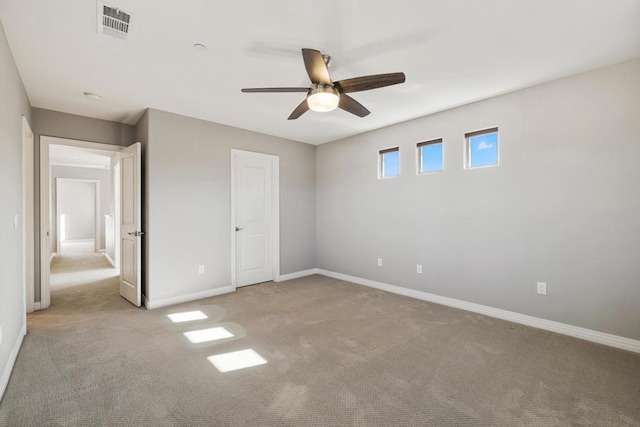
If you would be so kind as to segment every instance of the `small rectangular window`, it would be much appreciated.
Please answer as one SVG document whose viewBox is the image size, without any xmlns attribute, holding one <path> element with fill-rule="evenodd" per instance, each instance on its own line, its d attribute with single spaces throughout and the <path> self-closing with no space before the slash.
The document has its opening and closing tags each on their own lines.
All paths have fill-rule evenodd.
<svg viewBox="0 0 640 427">
<path fill-rule="evenodd" d="M 395 147 L 379 151 L 379 177 L 382 178 L 394 177 L 399 176 L 399 147 Z"/>
<path fill-rule="evenodd" d="M 439 172 L 443 170 L 443 152 L 442 139 L 436 139 L 417 144 L 418 152 L 418 173 L 422 174 L 434 172 Z"/>
<path fill-rule="evenodd" d="M 494 166 L 498 165 L 498 127 L 494 128 L 478 131 L 465 134 L 466 144 L 466 168 L 472 168 Z"/>
</svg>

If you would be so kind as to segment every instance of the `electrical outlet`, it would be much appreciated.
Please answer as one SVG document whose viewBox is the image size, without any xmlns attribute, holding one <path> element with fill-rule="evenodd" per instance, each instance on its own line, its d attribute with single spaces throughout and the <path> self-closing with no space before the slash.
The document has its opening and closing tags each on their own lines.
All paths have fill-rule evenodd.
<svg viewBox="0 0 640 427">
<path fill-rule="evenodd" d="M 19 216 L 20 215 L 16 214 L 14 216 L 14 229 L 18 229 L 19 227 Z"/>
<path fill-rule="evenodd" d="M 378 267 L 382 267 L 382 258 L 378 258 L 377 261 L 377 265 Z"/>
<path fill-rule="evenodd" d="M 547 283 L 543 282 L 537 282 L 537 293 L 541 295 L 546 295 L 547 293 Z"/>
<path fill-rule="evenodd" d="M 416 266 L 416 273 L 418 274 L 422 274 L 422 265 L 418 264 Z"/>
<path fill-rule="evenodd" d="M 203 274 L 204 272 L 204 265 L 199 265 L 198 268 L 198 272 L 199 274 Z"/>
</svg>

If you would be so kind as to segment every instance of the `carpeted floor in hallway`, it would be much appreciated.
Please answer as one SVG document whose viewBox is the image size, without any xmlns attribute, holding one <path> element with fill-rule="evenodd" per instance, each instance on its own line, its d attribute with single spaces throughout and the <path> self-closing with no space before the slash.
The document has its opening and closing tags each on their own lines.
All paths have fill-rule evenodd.
<svg viewBox="0 0 640 427">
<path fill-rule="evenodd" d="M 640 426 L 640 355 L 471 313 L 379 291 L 321 276 L 311 276 L 282 283 L 270 283 L 241 288 L 235 293 L 155 310 L 137 309 L 119 296 L 117 278 L 105 278 L 94 283 L 61 288 L 52 293 L 52 308 L 29 316 L 28 331 L 0 409 L 0 426 L 70 425 L 75 426 L 539 426 L 587 425 L 602 426 Z M 207 358 L 240 350 L 253 350 L 268 363 L 222 373 Z M 183 333 L 224 327 L 228 337 L 192 344 Z M 173 324 L 167 314 L 200 311 L 206 318 Z"/>
<path fill-rule="evenodd" d="M 75 252 L 69 251 L 59 255 L 55 256 L 51 262 L 50 273 L 50 285 L 52 292 L 52 298 L 54 297 L 53 293 L 59 289 L 81 285 L 85 285 L 89 286 L 107 279 L 112 278 L 118 275 L 118 271 L 112 266 L 102 253 L 88 252 Z M 82 292 L 89 292 L 89 288 L 85 288 Z"/>
</svg>

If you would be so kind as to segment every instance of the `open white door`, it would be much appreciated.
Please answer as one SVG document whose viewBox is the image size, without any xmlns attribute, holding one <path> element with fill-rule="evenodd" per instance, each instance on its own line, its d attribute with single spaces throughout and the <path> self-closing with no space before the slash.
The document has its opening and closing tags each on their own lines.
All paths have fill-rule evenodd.
<svg viewBox="0 0 640 427">
<path fill-rule="evenodd" d="M 141 144 L 137 142 L 121 151 L 120 176 L 121 193 L 120 236 L 120 294 L 136 306 L 141 306 L 141 237 L 143 233 L 141 229 Z"/>
<path fill-rule="evenodd" d="M 278 210 L 278 157 L 269 155 L 232 150 L 232 216 L 233 236 L 232 241 L 235 247 L 234 266 L 235 286 L 242 286 L 274 280 L 278 274 L 278 240 L 277 236 Z"/>
</svg>

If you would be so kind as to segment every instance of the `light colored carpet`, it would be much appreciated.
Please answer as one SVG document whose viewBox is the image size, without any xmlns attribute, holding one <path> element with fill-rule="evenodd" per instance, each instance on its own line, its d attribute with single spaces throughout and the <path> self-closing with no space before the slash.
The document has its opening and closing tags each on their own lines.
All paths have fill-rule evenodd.
<svg viewBox="0 0 640 427">
<path fill-rule="evenodd" d="M 74 425 L 87 426 L 549 426 L 578 425 L 611 426 L 640 425 L 640 355 L 459 310 L 399 296 L 320 276 L 312 276 L 282 283 L 268 283 L 240 289 L 235 293 L 156 310 L 136 309 L 118 295 L 116 278 L 95 284 L 62 289 L 52 294 L 53 309 L 28 316 L 29 330 L 0 409 L 0 426 Z M 222 374 L 207 360 L 208 356 L 251 348 L 267 360 L 266 364 Z M 183 332 L 223 326 L 235 337 L 199 344 L 189 343 Z M 166 314 L 200 310 L 209 318 L 185 323 L 171 323 Z"/>
<path fill-rule="evenodd" d="M 104 254 L 92 252 L 87 253 L 80 252 L 60 255 L 55 256 L 51 262 L 50 286 L 52 290 L 81 285 L 89 285 L 118 275 L 118 271 L 112 267 L 108 260 L 105 258 Z"/>
<path fill-rule="evenodd" d="M 92 239 L 88 239 L 86 240 L 67 240 L 60 243 L 60 249 L 59 253 L 65 255 L 74 255 L 91 253 L 95 253 L 95 241 Z"/>
</svg>

